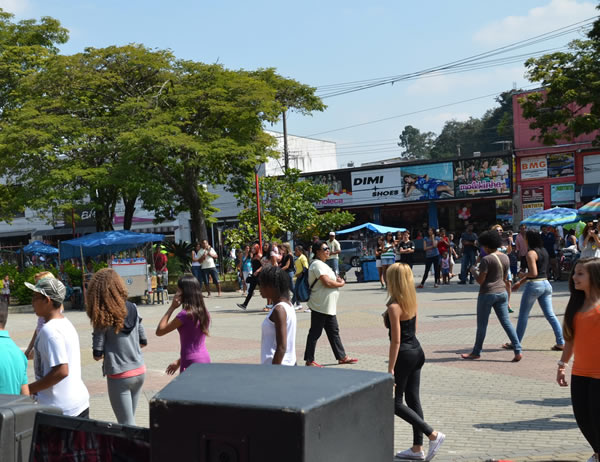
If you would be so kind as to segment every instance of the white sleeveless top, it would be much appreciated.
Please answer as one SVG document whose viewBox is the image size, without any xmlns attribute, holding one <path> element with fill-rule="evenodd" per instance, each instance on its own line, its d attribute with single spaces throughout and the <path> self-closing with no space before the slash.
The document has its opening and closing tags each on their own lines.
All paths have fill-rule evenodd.
<svg viewBox="0 0 600 462">
<path fill-rule="evenodd" d="M 282 365 L 292 366 L 296 365 L 296 353 L 295 349 L 296 329 L 296 313 L 293 307 L 289 303 L 281 302 L 270 309 L 262 324 L 261 347 L 261 364 L 271 364 L 275 353 L 277 344 L 276 339 L 275 324 L 270 318 L 273 311 L 276 306 L 284 307 L 286 314 L 287 344 L 285 353 L 282 361 Z"/>
</svg>

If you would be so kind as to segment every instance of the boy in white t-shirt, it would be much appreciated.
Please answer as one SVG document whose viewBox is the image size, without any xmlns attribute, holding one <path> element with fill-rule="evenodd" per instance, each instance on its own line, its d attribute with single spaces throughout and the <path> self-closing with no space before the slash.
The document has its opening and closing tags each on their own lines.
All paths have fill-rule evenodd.
<svg viewBox="0 0 600 462">
<path fill-rule="evenodd" d="M 62 409 L 64 415 L 84 417 L 89 417 L 89 393 L 81 377 L 80 347 L 78 334 L 71 322 L 63 316 L 61 310 L 67 288 L 58 280 L 53 278 L 42 278 L 34 285 L 26 282 L 25 285 L 33 291 L 32 304 L 36 314 L 44 319 L 45 323 L 36 337 L 34 346 L 35 354 L 34 363 L 35 381 L 29 384 L 30 393 L 36 395 L 40 404 L 55 406 Z"/>
</svg>

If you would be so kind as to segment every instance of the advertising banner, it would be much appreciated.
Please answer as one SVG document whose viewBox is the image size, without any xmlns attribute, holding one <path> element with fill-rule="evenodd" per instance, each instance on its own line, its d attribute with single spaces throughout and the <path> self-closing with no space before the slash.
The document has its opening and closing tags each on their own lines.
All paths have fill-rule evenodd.
<svg viewBox="0 0 600 462">
<path fill-rule="evenodd" d="M 551 200 L 552 204 L 563 203 L 567 203 L 571 204 L 575 202 L 575 185 L 571 183 L 569 184 L 551 184 Z"/>
<path fill-rule="evenodd" d="M 330 173 L 314 175 L 310 175 L 303 177 L 306 181 L 310 181 L 314 184 L 325 184 L 329 186 L 329 192 L 326 198 L 320 201 L 317 205 L 319 207 L 323 207 L 332 206 L 337 207 L 346 205 L 351 205 L 352 199 L 351 176 L 349 171 L 339 171 Z"/>
<path fill-rule="evenodd" d="M 444 163 L 421 165 L 408 165 L 401 168 L 402 186 L 403 200 L 408 201 L 431 200 L 455 198 L 453 170 L 452 162 L 444 162 Z"/>
<path fill-rule="evenodd" d="M 522 187 L 522 203 L 540 202 L 544 202 L 544 186 L 537 186 L 535 187 Z"/>
<path fill-rule="evenodd" d="M 372 170 L 354 171 L 351 174 L 352 188 L 352 202 L 354 205 L 363 204 L 371 204 L 403 201 L 403 195 L 400 167 L 386 168 Z"/>
<path fill-rule="evenodd" d="M 521 178 L 522 180 L 544 178 L 546 178 L 548 174 L 547 169 L 547 165 L 546 156 L 540 156 L 536 157 L 520 158 Z"/>
<path fill-rule="evenodd" d="M 475 197 L 489 195 L 510 194 L 511 190 L 510 167 L 510 158 L 506 156 L 502 157 L 482 158 L 473 158 L 454 162 L 454 171 L 455 197 Z"/>
<path fill-rule="evenodd" d="M 575 166 L 574 153 L 561 153 L 549 154 L 547 157 L 547 163 L 548 177 L 555 178 L 575 175 Z"/>
<path fill-rule="evenodd" d="M 523 219 L 527 218 L 532 215 L 536 213 L 540 212 L 544 210 L 544 203 L 542 202 L 536 202 L 534 203 L 527 203 L 523 204 L 522 209 L 523 215 Z"/>
</svg>

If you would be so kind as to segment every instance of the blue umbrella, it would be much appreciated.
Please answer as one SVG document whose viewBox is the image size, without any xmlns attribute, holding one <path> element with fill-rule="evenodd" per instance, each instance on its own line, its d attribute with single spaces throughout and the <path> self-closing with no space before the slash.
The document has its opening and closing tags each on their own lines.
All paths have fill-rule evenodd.
<svg viewBox="0 0 600 462">
<path fill-rule="evenodd" d="M 389 232 L 395 233 L 394 232 L 402 231 L 400 232 L 406 231 L 406 228 L 401 228 L 389 227 L 377 224 L 367 222 L 361 225 L 350 228 L 343 230 L 337 231 L 336 234 L 341 234 L 353 232 L 364 228 L 382 234 Z"/>
<path fill-rule="evenodd" d="M 600 198 L 597 198 L 587 203 L 578 209 L 579 213 L 584 214 L 596 214 L 600 213 Z"/>
<path fill-rule="evenodd" d="M 23 253 L 27 254 L 40 255 L 57 255 L 59 252 L 58 248 L 57 248 L 36 240 L 29 244 L 23 248 Z"/>
<path fill-rule="evenodd" d="M 579 221 L 580 218 L 578 214 L 577 210 L 568 208 L 554 207 L 554 208 L 541 211 L 541 212 L 536 213 L 521 221 L 521 224 L 536 226 L 558 226 Z"/>
</svg>

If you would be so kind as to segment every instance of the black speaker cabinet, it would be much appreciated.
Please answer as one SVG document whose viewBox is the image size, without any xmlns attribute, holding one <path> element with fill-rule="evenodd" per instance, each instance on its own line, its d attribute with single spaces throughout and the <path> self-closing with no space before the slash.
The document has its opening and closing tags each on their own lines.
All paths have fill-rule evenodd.
<svg viewBox="0 0 600 462">
<path fill-rule="evenodd" d="M 150 421 L 152 462 L 182 460 L 205 462 L 313 462 L 383 461 L 393 458 L 393 379 L 387 374 L 336 368 L 326 368 L 223 364 L 194 364 L 157 394 L 150 402 Z"/>
<path fill-rule="evenodd" d="M 36 405 L 30 396 L 10 395 L 0 394 L 0 461 L 5 462 L 24 462 L 29 460 L 29 456 L 36 412 L 41 411 L 56 414 L 62 414 L 61 410 L 55 407 Z"/>
</svg>

